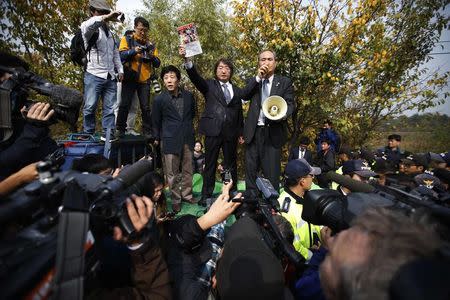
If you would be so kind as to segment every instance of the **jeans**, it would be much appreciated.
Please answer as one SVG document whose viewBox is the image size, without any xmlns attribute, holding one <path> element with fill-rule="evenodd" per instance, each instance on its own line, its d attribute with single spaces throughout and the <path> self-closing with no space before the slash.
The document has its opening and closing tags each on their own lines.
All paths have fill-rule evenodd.
<svg viewBox="0 0 450 300">
<path fill-rule="evenodd" d="M 110 79 L 104 79 L 93 75 L 85 71 L 84 80 L 84 96 L 83 119 L 83 132 L 94 134 L 95 130 L 95 123 L 97 103 L 100 97 L 102 97 L 103 108 L 102 113 L 102 127 L 104 132 L 106 132 L 107 128 L 115 129 L 115 120 L 114 109 L 117 97 L 116 95 L 117 91 L 117 82 Z"/>
</svg>

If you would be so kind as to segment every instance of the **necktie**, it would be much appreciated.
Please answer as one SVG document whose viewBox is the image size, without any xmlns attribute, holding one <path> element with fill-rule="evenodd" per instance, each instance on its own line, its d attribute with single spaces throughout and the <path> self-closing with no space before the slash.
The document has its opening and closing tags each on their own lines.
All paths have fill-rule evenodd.
<svg viewBox="0 0 450 300">
<path fill-rule="evenodd" d="M 226 103 L 227 103 L 228 105 L 231 100 L 231 95 L 229 90 L 227 86 L 227 84 L 223 83 L 225 84 L 222 84 L 224 96 L 225 96 Z"/>
<path fill-rule="evenodd" d="M 270 93 L 269 92 L 269 86 L 268 88 L 269 81 L 270 80 L 266 79 L 263 81 L 262 90 L 261 104 L 268 98 Z"/>
</svg>

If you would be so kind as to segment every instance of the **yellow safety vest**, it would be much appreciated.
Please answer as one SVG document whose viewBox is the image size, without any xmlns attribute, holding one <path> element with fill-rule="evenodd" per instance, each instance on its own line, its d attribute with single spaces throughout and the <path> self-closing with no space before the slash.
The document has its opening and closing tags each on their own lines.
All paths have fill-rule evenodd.
<svg viewBox="0 0 450 300">
<path fill-rule="evenodd" d="M 321 231 L 321 226 L 311 224 L 308 227 L 308 223 L 301 218 L 303 207 L 303 205 L 297 203 L 295 199 L 289 195 L 285 190 L 280 195 L 278 199 L 281 207 L 286 197 L 290 198 L 290 207 L 288 213 L 281 213 L 281 215 L 287 219 L 293 227 L 294 235 L 294 248 L 307 260 L 311 259 L 312 253 L 309 249 L 312 245 L 313 238 L 313 234 L 316 233 L 321 240 L 320 229 Z"/>
</svg>

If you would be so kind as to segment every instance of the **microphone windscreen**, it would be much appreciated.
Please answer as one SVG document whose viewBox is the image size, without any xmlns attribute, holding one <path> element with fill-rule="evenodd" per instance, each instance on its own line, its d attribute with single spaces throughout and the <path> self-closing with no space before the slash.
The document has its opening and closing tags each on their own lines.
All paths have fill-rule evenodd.
<svg viewBox="0 0 450 300">
<path fill-rule="evenodd" d="M 331 181 L 333 181 L 347 188 L 353 192 L 370 193 L 375 192 L 376 189 L 372 186 L 370 184 L 358 181 L 355 180 L 343 175 L 331 171 L 326 174 L 326 178 Z"/>
<path fill-rule="evenodd" d="M 63 86 L 64 85 L 53 85 L 51 88 L 50 97 L 53 103 L 64 107 L 79 108 L 83 101 L 83 96 L 81 92 L 75 89 Z"/>
<path fill-rule="evenodd" d="M 116 179 L 117 179 L 124 183 L 126 187 L 130 186 L 136 182 L 142 177 L 153 169 L 152 166 L 152 162 L 144 159 L 137 162 L 123 169 L 119 174 Z"/>
</svg>

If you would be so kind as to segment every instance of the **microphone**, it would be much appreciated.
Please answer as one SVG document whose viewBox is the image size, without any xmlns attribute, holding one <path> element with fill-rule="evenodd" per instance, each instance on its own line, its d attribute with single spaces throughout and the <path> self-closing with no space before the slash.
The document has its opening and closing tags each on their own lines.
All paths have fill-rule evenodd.
<svg viewBox="0 0 450 300">
<path fill-rule="evenodd" d="M 119 181 L 123 184 L 122 188 L 124 188 L 128 187 L 132 185 L 136 182 L 143 176 L 149 172 L 152 171 L 152 162 L 144 159 L 137 162 L 127 167 L 122 170 L 114 181 Z"/>
<path fill-rule="evenodd" d="M 372 193 L 376 191 L 376 188 L 369 184 L 352 179 L 343 175 L 338 174 L 333 171 L 329 171 L 325 176 L 328 180 L 336 182 L 341 185 L 349 189 L 353 192 L 368 193 Z"/>
<path fill-rule="evenodd" d="M 64 108 L 79 108 L 83 101 L 83 96 L 81 92 L 75 89 L 71 88 L 61 85 L 54 85 L 49 83 L 34 85 L 31 88 L 40 94 L 50 97 L 52 103 Z"/>
</svg>

